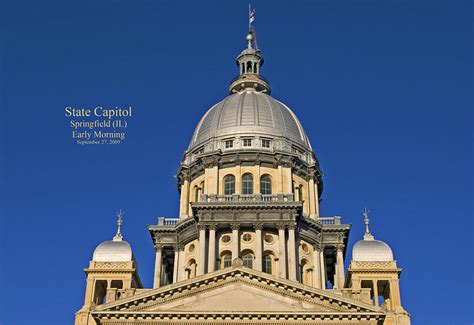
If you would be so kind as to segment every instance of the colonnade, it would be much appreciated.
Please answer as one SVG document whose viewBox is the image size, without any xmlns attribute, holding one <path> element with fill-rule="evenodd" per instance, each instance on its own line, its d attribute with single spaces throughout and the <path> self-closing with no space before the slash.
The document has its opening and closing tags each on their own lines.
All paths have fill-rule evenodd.
<svg viewBox="0 0 474 325">
<path fill-rule="evenodd" d="M 295 225 L 291 224 L 279 224 L 275 227 L 278 229 L 278 254 L 275 258 L 275 262 L 278 263 L 278 272 L 274 275 L 294 281 L 298 281 L 299 259 L 297 252 L 298 246 L 296 242 Z M 215 271 L 219 269 L 217 251 L 217 224 L 209 224 L 207 225 L 199 225 L 198 237 L 199 241 L 198 250 L 196 258 L 197 267 L 196 272 L 196 276 Z M 312 257 L 312 265 L 310 277 L 313 287 L 326 290 L 327 272 L 325 263 L 326 259 L 324 249 L 319 243 L 313 246 Z M 263 251 L 263 223 L 257 223 L 253 226 L 255 237 L 254 263 L 253 268 L 258 271 L 262 271 Z M 335 256 L 334 289 L 343 289 L 345 280 L 344 271 L 343 245 L 335 245 Z M 186 279 L 184 273 L 181 269 L 185 267 L 185 255 L 183 246 L 174 246 L 173 283 Z M 231 257 L 233 261 L 240 256 L 241 252 L 240 241 L 241 243 L 241 224 L 233 223 L 225 226 L 230 228 L 231 242 Z M 163 248 L 157 248 L 156 253 L 154 281 L 154 288 L 160 287 L 163 276 L 162 272 Z"/>
</svg>

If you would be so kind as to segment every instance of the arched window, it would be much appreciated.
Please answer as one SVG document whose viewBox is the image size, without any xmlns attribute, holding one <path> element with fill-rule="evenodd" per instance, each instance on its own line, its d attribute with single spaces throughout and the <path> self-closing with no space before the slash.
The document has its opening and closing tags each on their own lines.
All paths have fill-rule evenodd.
<svg viewBox="0 0 474 325">
<path fill-rule="evenodd" d="M 194 202 L 198 202 L 199 198 L 199 188 L 196 186 L 194 186 Z"/>
<path fill-rule="evenodd" d="M 312 280 L 311 267 L 307 260 L 303 259 L 301 262 L 300 267 L 300 282 L 306 285 L 312 285 Z"/>
<path fill-rule="evenodd" d="M 191 259 L 188 263 L 188 267 L 186 269 L 187 273 L 187 277 L 188 279 L 192 278 L 196 276 L 196 272 L 197 266 L 196 261 L 193 259 Z"/>
<path fill-rule="evenodd" d="M 252 63 L 253 62 L 249 61 L 247 63 L 247 73 L 252 73 Z"/>
<path fill-rule="evenodd" d="M 299 201 L 301 201 L 302 203 L 303 199 L 303 191 L 302 186 L 301 184 L 298 188 L 297 186 L 298 200 Z"/>
<path fill-rule="evenodd" d="M 245 251 L 242 257 L 243 265 L 244 266 L 248 268 L 252 268 L 253 266 L 253 254 L 249 251 L 246 252 Z"/>
<path fill-rule="evenodd" d="M 221 269 L 227 268 L 232 266 L 231 252 L 225 252 L 221 254 Z"/>
<path fill-rule="evenodd" d="M 253 175 L 251 174 L 244 174 L 242 178 L 242 194 L 248 194 L 246 195 L 253 194 Z"/>
<path fill-rule="evenodd" d="M 272 260 L 271 256 L 267 254 L 268 255 L 264 255 L 263 258 L 262 268 L 263 272 L 270 274 L 272 274 Z"/>
<path fill-rule="evenodd" d="M 205 183 L 203 182 L 205 181 L 201 182 L 199 188 L 200 186 L 200 194 L 204 194 L 204 189 Z"/>
<path fill-rule="evenodd" d="M 260 181 L 260 190 L 261 194 L 268 195 L 272 194 L 272 183 L 271 179 L 269 175 L 262 175 Z"/>
<path fill-rule="evenodd" d="M 235 177 L 232 175 L 228 175 L 224 177 L 224 195 L 231 195 L 235 193 Z"/>
</svg>

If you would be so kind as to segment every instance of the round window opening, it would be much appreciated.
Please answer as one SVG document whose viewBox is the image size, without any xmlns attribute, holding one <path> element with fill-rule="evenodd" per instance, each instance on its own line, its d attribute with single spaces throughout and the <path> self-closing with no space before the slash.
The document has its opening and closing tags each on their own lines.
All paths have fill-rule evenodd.
<svg viewBox="0 0 474 325">
<path fill-rule="evenodd" d="M 244 234 L 242 238 L 244 242 L 249 242 L 253 239 L 252 238 L 251 234 L 247 233 L 245 234 Z"/>
<path fill-rule="evenodd" d="M 266 234 L 265 237 L 265 242 L 270 244 L 273 243 L 274 239 L 272 235 L 268 234 Z"/>
<path fill-rule="evenodd" d="M 305 253 L 309 253 L 309 249 L 308 245 L 304 244 L 302 245 L 302 249 Z"/>
<path fill-rule="evenodd" d="M 188 249 L 189 252 L 193 252 L 195 249 L 195 245 L 193 244 L 191 244 Z"/>
<path fill-rule="evenodd" d="M 223 235 L 221 239 L 222 242 L 225 243 L 229 243 L 231 241 L 231 237 L 228 235 Z"/>
</svg>

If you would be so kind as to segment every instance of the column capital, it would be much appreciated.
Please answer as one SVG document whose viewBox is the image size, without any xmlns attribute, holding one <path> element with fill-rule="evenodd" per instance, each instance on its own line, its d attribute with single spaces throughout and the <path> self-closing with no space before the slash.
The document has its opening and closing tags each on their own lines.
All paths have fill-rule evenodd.
<svg viewBox="0 0 474 325">
<path fill-rule="evenodd" d="M 335 246 L 336 250 L 339 251 L 343 252 L 344 250 L 344 245 L 340 244 L 336 245 Z"/>
<path fill-rule="evenodd" d="M 240 228 L 240 224 L 238 223 L 231 223 L 230 226 L 231 229 L 234 230 L 239 230 Z"/>
<path fill-rule="evenodd" d="M 285 230 L 287 226 L 285 223 L 280 223 L 278 224 L 277 225 L 277 229 L 280 230 Z"/>
<path fill-rule="evenodd" d="M 263 228 L 263 222 L 255 222 L 253 226 L 255 230 L 262 230 Z"/>
<path fill-rule="evenodd" d="M 289 223 L 285 226 L 287 226 L 288 230 L 295 230 L 296 226 L 296 224 L 294 223 Z"/>
<path fill-rule="evenodd" d="M 209 224 L 208 228 L 210 229 L 208 230 L 212 230 L 215 231 L 217 227 L 217 224 L 213 223 L 212 223 L 210 224 Z"/>
<path fill-rule="evenodd" d="M 199 230 L 206 230 L 207 226 L 206 224 L 199 224 L 198 226 Z"/>
<path fill-rule="evenodd" d="M 346 237 L 344 234 L 340 233 L 338 235 L 337 233 L 337 238 L 338 242 L 342 244 L 344 241 L 344 240 Z"/>
</svg>

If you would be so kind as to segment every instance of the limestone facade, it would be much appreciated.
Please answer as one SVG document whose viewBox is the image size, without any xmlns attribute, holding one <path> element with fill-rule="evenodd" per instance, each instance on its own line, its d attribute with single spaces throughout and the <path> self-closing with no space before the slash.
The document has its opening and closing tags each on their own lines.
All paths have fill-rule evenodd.
<svg viewBox="0 0 474 325">
<path fill-rule="evenodd" d="M 155 268 L 153 276 L 153 288 L 143 289 L 130 247 L 123 239 L 120 231 L 121 217 L 115 239 L 99 245 L 86 272 L 86 291 L 84 305 L 76 314 L 76 325 L 97 324 L 378 324 L 410 325 L 410 316 L 401 305 L 399 279 L 401 273 L 387 244 L 373 239 L 367 225 L 365 238 L 356 244 L 347 274 L 344 267 L 350 225 L 342 223 L 339 216 L 323 217 L 319 205 L 323 189 L 322 174 L 316 156 L 297 117 L 286 105 L 270 97 L 270 84 L 260 74 L 263 58 L 257 46 L 255 30 L 247 36 L 248 46 L 236 59 L 241 75 L 230 83 L 230 95 L 206 112 L 194 132 L 190 146 L 186 150 L 177 175 L 180 206 L 178 218 L 159 218 L 156 224 L 148 227 L 155 251 Z"/>
</svg>

